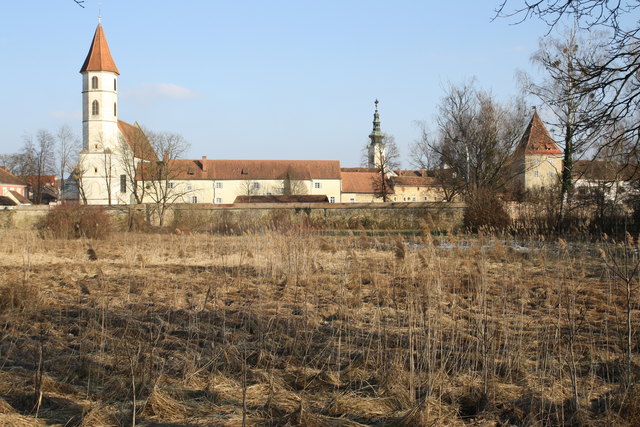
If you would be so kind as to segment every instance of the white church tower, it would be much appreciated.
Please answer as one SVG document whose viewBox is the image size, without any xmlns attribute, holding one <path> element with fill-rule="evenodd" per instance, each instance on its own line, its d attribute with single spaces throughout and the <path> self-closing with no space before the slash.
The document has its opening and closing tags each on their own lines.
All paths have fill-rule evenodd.
<svg viewBox="0 0 640 427">
<path fill-rule="evenodd" d="M 120 146 L 120 132 L 118 124 L 118 108 L 117 93 L 119 72 L 111 55 L 101 23 L 99 21 L 87 56 L 80 71 L 82 75 L 83 131 L 83 148 L 80 165 L 82 169 L 82 186 L 88 204 L 118 204 L 119 177 L 122 168 L 119 160 Z"/>
</svg>

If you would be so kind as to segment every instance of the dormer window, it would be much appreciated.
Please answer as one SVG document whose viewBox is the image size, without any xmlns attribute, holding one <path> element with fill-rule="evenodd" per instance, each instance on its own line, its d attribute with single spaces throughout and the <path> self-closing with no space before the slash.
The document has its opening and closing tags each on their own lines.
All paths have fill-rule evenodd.
<svg viewBox="0 0 640 427">
<path fill-rule="evenodd" d="M 97 100 L 94 100 L 92 103 L 92 115 L 95 116 L 99 115 L 99 104 Z"/>
<path fill-rule="evenodd" d="M 98 78 L 97 76 L 93 76 L 91 81 L 92 81 L 91 87 L 93 88 L 91 89 L 98 89 Z"/>
</svg>

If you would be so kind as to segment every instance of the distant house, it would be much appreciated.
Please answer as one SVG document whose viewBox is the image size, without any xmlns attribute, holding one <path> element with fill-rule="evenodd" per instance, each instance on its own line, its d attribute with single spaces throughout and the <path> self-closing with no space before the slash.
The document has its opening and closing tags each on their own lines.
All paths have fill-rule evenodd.
<svg viewBox="0 0 640 427">
<path fill-rule="evenodd" d="M 58 199 L 59 191 L 60 191 L 58 179 L 56 175 L 31 175 L 27 176 L 21 176 L 22 180 L 28 184 L 28 197 L 31 202 L 37 204 L 46 204 L 55 203 Z"/>
<path fill-rule="evenodd" d="M 627 200 L 631 196 L 635 196 L 639 193 L 637 183 L 640 176 L 640 165 L 621 165 L 617 163 L 609 161 L 598 161 L 580 160 L 573 163 L 572 177 L 574 181 L 574 187 L 577 199 L 594 201 L 595 198 L 610 202 L 622 202 Z"/>
<path fill-rule="evenodd" d="M 226 204 L 233 203 L 238 196 L 309 195 L 326 196 L 329 202 L 336 203 L 340 201 L 340 161 L 290 160 L 208 160 L 204 157 L 200 160 L 168 160 L 168 168 L 167 185 L 179 196 L 176 202 L 189 203 L 203 203 Z M 135 177 L 139 183 L 150 179 L 154 174 L 155 163 L 140 163 Z M 154 185 L 148 184 L 145 202 L 153 201 Z"/>
<path fill-rule="evenodd" d="M 9 200 L 15 205 L 22 204 L 29 204 L 28 195 L 28 185 L 24 180 L 12 174 L 7 168 L 0 166 L 0 196 Z M 5 206 L 12 206 L 12 204 L 2 204 Z M 5 201 L 7 203 L 11 202 Z"/>
<path fill-rule="evenodd" d="M 399 170 L 395 171 L 395 176 L 391 176 L 390 179 L 393 189 L 393 195 L 392 200 L 395 202 L 441 202 L 445 200 L 445 195 L 441 181 L 437 178 L 428 175 L 426 170 L 421 169 L 419 170 Z"/>
<path fill-rule="evenodd" d="M 342 168 L 341 171 L 342 186 L 341 203 L 364 203 L 383 202 L 382 198 L 377 195 L 376 187 L 376 183 L 380 178 L 380 172 L 375 168 Z M 391 192 L 391 185 L 388 186 Z"/>
</svg>

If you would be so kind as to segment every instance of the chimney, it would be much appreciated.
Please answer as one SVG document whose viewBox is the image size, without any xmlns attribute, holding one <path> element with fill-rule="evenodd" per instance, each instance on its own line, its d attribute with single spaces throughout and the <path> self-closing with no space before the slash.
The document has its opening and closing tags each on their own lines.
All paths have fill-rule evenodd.
<svg viewBox="0 0 640 427">
<path fill-rule="evenodd" d="M 202 156 L 201 163 L 202 168 L 202 172 L 205 173 L 207 172 L 207 168 L 206 164 L 207 158 L 206 156 Z"/>
<path fill-rule="evenodd" d="M 420 176 L 425 177 L 427 176 L 426 170 L 424 169 L 419 169 Z"/>
<path fill-rule="evenodd" d="M 169 151 L 164 151 L 163 156 L 163 161 L 166 165 L 168 163 L 169 157 Z"/>
</svg>

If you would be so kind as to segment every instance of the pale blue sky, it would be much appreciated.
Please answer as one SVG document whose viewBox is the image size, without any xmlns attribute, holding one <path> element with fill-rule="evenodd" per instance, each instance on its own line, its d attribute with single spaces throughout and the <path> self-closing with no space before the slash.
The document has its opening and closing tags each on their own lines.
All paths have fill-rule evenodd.
<svg viewBox="0 0 640 427">
<path fill-rule="evenodd" d="M 81 136 L 81 77 L 78 72 L 88 51 L 97 22 L 98 7 L 101 2 L 103 27 L 119 72 L 119 118 L 132 123 L 136 121 L 153 130 L 179 132 L 193 145 L 189 156 L 228 159 L 339 159 L 345 167 L 358 165 L 362 148 L 371 129 L 374 99 L 379 98 L 383 131 L 395 136 L 403 156 L 403 166 L 408 167 L 408 145 L 420 135 L 415 121 L 433 122 L 445 86 L 475 77 L 480 87 L 492 90 L 500 100 L 517 94 L 516 69 L 531 70 L 530 56 L 547 27 L 536 21 L 515 25 L 506 20 L 490 21 L 499 0 L 419 1 L 354 0 L 300 1 L 190 1 L 86 0 L 84 10 L 69 0 L 8 1 L 0 18 L 0 52 L 3 101 L 0 105 L 0 153 L 16 152 L 22 141 L 22 135 L 42 129 L 54 130 L 67 123 Z"/>
</svg>

